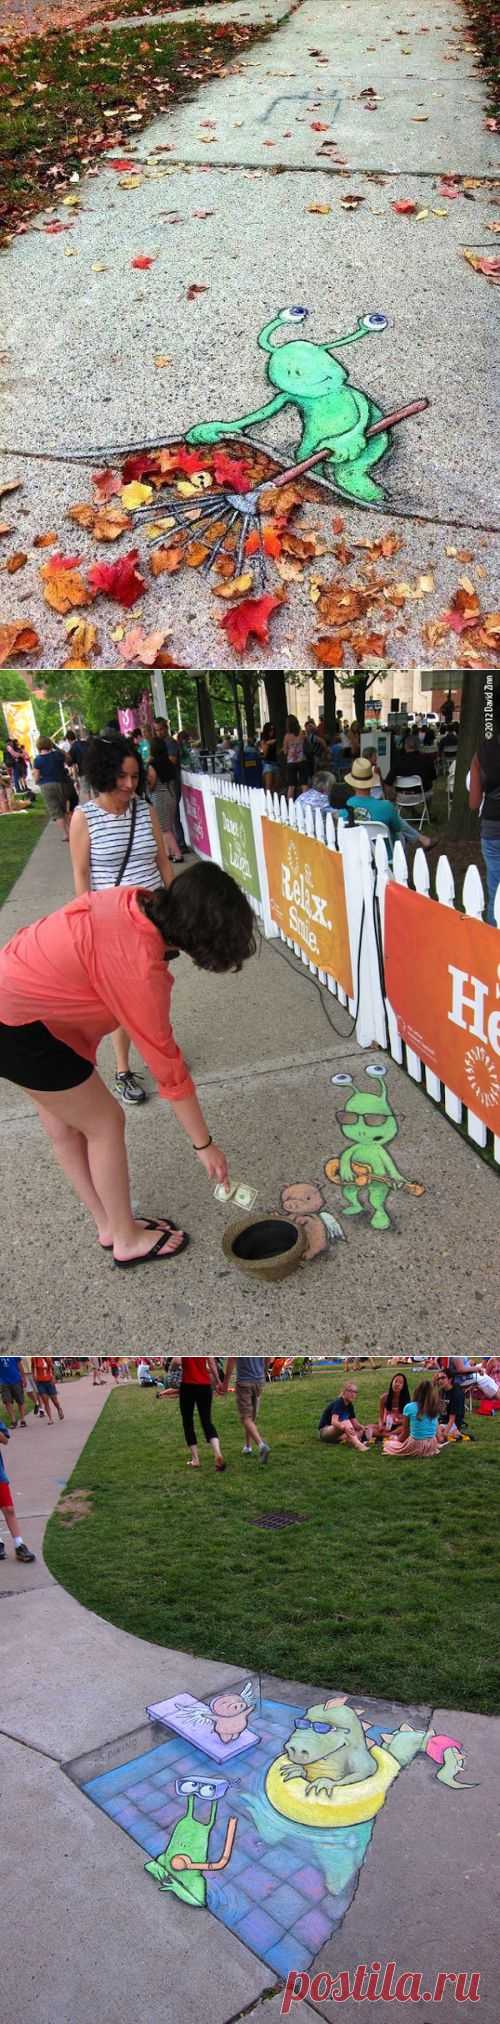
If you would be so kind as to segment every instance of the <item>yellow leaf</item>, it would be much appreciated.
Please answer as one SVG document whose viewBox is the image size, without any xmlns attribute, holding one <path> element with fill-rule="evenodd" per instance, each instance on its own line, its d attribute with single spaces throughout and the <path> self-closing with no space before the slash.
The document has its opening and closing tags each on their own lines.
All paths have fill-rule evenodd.
<svg viewBox="0 0 500 2024">
<path fill-rule="evenodd" d="M 62 199 L 63 205 L 70 208 L 78 208 L 80 201 L 80 197 L 75 194 L 68 195 Z"/>
<path fill-rule="evenodd" d="M 142 184 L 144 178 L 140 175 L 134 174 L 119 176 L 119 187 L 126 189 L 130 189 L 138 187 Z"/>
<path fill-rule="evenodd" d="M 99 273 L 109 271 L 105 264 L 101 262 L 97 262 L 92 264 L 91 271 L 95 273 Z"/>
<path fill-rule="evenodd" d="M 312 203 L 306 207 L 308 212 L 323 215 L 330 214 L 333 208 L 328 204 Z"/>
<path fill-rule="evenodd" d="M 154 360 L 154 364 L 156 368 L 168 367 L 172 362 L 171 356 L 163 355 L 157 355 Z"/>
<path fill-rule="evenodd" d="M 429 215 L 429 209 L 424 207 L 416 212 L 415 217 L 415 222 L 427 218 Z"/>
<path fill-rule="evenodd" d="M 447 209 L 442 207 L 438 207 L 434 206 L 432 209 L 432 215 L 440 217 L 447 217 L 449 214 Z"/>
<path fill-rule="evenodd" d="M 119 625 L 111 632 L 111 636 L 114 642 L 121 642 L 125 635 L 125 628 L 123 625 Z"/>
<path fill-rule="evenodd" d="M 124 487 L 121 491 L 120 495 L 122 503 L 128 510 L 134 510 L 145 504 L 149 503 L 153 496 L 153 489 L 150 485 L 137 481 L 133 481 Z"/>
<path fill-rule="evenodd" d="M 211 488 L 213 481 L 208 471 L 201 471 L 195 474 L 192 480 L 179 480 L 175 488 L 181 497 L 194 497 L 201 491 Z"/>
<path fill-rule="evenodd" d="M 434 577 L 431 571 L 419 576 L 417 587 L 422 594 L 429 594 L 434 590 L 435 586 Z"/>
<path fill-rule="evenodd" d="M 215 591 L 215 596 L 227 599 L 242 596 L 252 589 L 253 585 L 253 577 L 251 572 L 247 572 L 218 587 Z"/>
</svg>

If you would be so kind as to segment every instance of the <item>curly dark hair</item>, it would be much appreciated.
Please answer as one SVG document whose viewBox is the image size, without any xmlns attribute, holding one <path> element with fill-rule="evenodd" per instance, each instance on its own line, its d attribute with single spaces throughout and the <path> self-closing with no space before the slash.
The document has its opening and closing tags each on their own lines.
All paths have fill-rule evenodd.
<svg viewBox="0 0 500 2024">
<path fill-rule="evenodd" d="M 142 774 L 141 757 L 131 740 L 117 734 L 108 738 L 102 735 L 93 737 L 88 741 L 85 766 L 86 777 L 95 794 L 112 792 L 116 786 L 125 759 L 131 757 L 139 763 L 139 778 L 138 789 L 141 793 L 141 778 Z"/>
<path fill-rule="evenodd" d="M 218 973 L 241 970 L 244 961 L 254 954 L 256 947 L 254 914 L 245 894 L 229 874 L 214 863 L 198 862 L 175 879 L 169 888 L 140 893 L 139 899 L 143 912 L 159 931 L 167 946 L 186 952 L 198 968 Z"/>
</svg>

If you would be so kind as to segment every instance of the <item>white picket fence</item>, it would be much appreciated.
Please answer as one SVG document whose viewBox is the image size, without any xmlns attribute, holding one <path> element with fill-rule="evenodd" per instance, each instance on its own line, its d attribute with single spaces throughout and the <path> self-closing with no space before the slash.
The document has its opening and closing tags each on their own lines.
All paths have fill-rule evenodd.
<svg viewBox="0 0 500 2024">
<path fill-rule="evenodd" d="M 222 857 L 216 809 L 217 798 L 245 807 L 250 811 L 261 895 L 252 900 L 266 938 L 279 938 L 287 944 L 306 969 L 353 1016 L 357 1043 L 364 1049 L 376 1045 L 390 1052 L 392 1056 L 443 1110 L 455 1125 L 464 1125 L 470 1140 L 483 1150 L 490 1142 L 495 1162 L 500 1166 L 500 1136 L 493 1137 L 484 1123 L 451 1089 L 447 1088 L 413 1050 L 402 1041 L 392 1007 L 384 993 L 380 957 L 384 944 L 385 896 L 389 879 L 406 887 L 410 875 L 402 842 L 395 842 L 392 867 L 383 836 L 373 841 L 362 823 L 350 829 L 331 812 L 326 814 L 256 789 L 235 787 L 225 776 L 183 772 L 183 784 L 201 794 L 212 859 L 221 865 Z M 300 945 L 282 934 L 272 919 L 262 827 L 263 816 L 311 838 L 342 856 L 354 995 L 348 1000 L 339 983 L 308 959 Z M 465 875 L 462 908 L 469 917 L 480 921 L 486 912 L 486 897 L 478 870 L 472 865 Z M 434 902 L 446 908 L 455 907 L 455 883 L 449 860 L 442 854 L 436 867 Z M 415 853 L 412 876 L 416 890 L 423 897 L 432 898 L 427 855 L 421 847 Z M 500 929 L 500 885 L 495 900 L 495 923 Z"/>
</svg>

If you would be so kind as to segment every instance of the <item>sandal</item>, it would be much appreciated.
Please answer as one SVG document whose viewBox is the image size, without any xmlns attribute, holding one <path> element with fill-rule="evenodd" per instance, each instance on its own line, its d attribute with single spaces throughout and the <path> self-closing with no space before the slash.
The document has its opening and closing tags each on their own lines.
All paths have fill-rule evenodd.
<svg viewBox="0 0 500 2024">
<path fill-rule="evenodd" d="M 174 1252 L 162 1252 L 162 1247 L 170 1233 L 164 1229 L 149 1251 L 127 1260 L 122 1261 L 114 1258 L 114 1266 L 120 1269 L 130 1269 L 148 1262 L 169 1262 L 184 1251 L 190 1240 L 187 1232 L 183 1233 L 181 1242 Z"/>
<path fill-rule="evenodd" d="M 224 1472 L 228 1466 L 222 1456 L 217 1458 L 216 1457 L 215 1467 L 217 1472 Z"/>
<path fill-rule="evenodd" d="M 150 1229 L 164 1228 L 166 1234 L 177 1231 L 179 1226 L 170 1219 L 158 1218 L 160 1219 L 153 1219 L 139 1218 L 138 1220 L 143 1222 L 144 1227 Z M 114 1243 L 104 1244 L 99 1240 L 101 1250 L 105 1252 L 112 1252 Z"/>
</svg>

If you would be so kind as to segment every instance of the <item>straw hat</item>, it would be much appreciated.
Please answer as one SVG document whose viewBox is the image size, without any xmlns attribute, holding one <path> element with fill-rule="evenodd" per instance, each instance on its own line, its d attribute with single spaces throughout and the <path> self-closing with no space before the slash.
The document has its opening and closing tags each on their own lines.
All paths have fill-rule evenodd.
<svg viewBox="0 0 500 2024">
<path fill-rule="evenodd" d="M 371 761 L 367 758 L 359 757 L 354 760 L 351 773 L 345 775 L 346 783 L 359 793 L 368 792 L 376 782 L 376 777 L 372 768 Z"/>
</svg>

